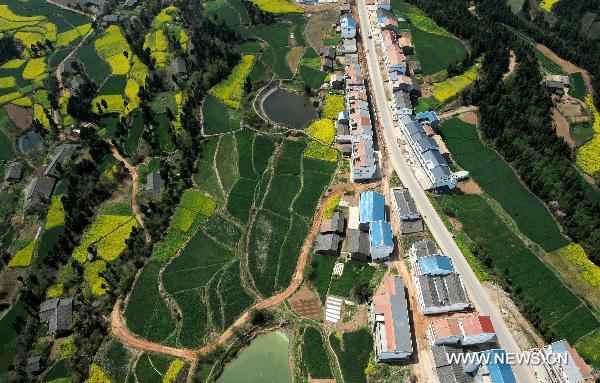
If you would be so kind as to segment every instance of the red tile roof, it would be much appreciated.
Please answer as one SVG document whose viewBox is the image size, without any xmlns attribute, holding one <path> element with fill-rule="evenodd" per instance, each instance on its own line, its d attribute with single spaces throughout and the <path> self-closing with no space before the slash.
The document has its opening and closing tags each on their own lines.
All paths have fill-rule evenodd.
<svg viewBox="0 0 600 383">
<path fill-rule="evenodd" d="M 435 339 L 442 339 L 447 337 L 456 336 L 460 337 L 462 334 L 460 329 L 458 320 L 451 318 L 441 319 L 435 321 L 431 324 L 433 332 Z"/>
<path fill-rule="evenodd" d="M 391 306 L 391 300 L 390 296 L 396 294 L 394 282 L 394 276 L 388 275 L 382 282 L 380 286 L 373 296 L 374 311 L 379 314 L 384 314 L 385 322 L 387 349 L 390 350 L 394 350 L 396 346 L 395 341 L 393 322 Z"/>
<path fill-rule="evenodd" d="M 390 65 L 398 65 L 404 62 L 405 62 L 405 57 L 400 47 L 394 44 L 395 45 L 391 45 L 386 49 L 387 57 L 389 64 Z"/>
<path fill-rule="evenodd" d="M 484 333 L 495 333 L 495 330 L 489 316 L 470 316 L 472 317 L 463 318 L 461 322 L 465 335 L 474 335 Z"/>
</svg>

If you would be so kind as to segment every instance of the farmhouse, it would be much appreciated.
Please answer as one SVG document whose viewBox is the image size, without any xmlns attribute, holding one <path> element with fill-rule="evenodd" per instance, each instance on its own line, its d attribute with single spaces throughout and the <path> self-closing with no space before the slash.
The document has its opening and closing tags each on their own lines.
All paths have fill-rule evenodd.
<svg viewBox="0 0 600 383">
<path fill-rule="evenodd" d="M 320 232 L 323 234 L 329 234 L 333 233 L 338 234 L 343 234 L 345 227 L 345 219 L 342 212 L 336 211 L 331 219 L 321 221 Z"/>
<path fill-rule="evenodd" d="M 335 73 L 331 75 L 330 82 L 330 86 L 334 89 L 338 90 L 342 90 L 344 87 L 344 79 L 342 74 L 340 73 Z"/>
<path fill-rule="evenodd" d="M 56 182 L 56 178 L 45 176 L 41 176 L 33 178 L 25 190 L 24 210 L 29 210 L 38 205 L 39 203 L 48 201 L 52 195 Z"/>
<path fill-rule="evenodd" d="M 327 255 L 331 255 L 336 256 L 339 252 L 339 245 L 342 238 L 336 234 L 325 234 L 317 236 L 316 242 L 314 248 L 315 253 Z"/>
<path fill-rule="evenodd" d="M 335 142 L 341 144 L 349 144 L 351 141 L 352 135 L 351 137 L 349 123 L 338 120 L 337 119 L 335 123 L 336 131 Z M 351 151 L 351 146 L 350 149 Z"/>
<path fill-rule="evenodd" d="M 78 146 L 74 144 L 62 144 L 55 149 L 53 156 L 49 164 L 46 168 L 43 174 L 47 176 L 58 178 L 61 174 L 63 169 L 64 164 L 73 156 Z"/>
<path fill-rule="evenodd" d="M 47 300 L 41 303 L 39 309 L 39 314 L 40 322 L 48 324 L 48 334 L 57 335 L 65 334 L 71 330 L 71 323 L 74 303 L 73 298 L 52 298 L 54 299 Z"/>
<path fill-rule="evenodd" d="M 419 123 L 424 124 L 429 124 L 433 129 L 437 130 L 439 127 L 439 119 L 437 115 L 434 111 L 424 111 L 426 112 L 421 112 L 416 114 L 416 119 Z"/>
<path fill-rule="evenodd" d="M 26 362 L 25 371 L 30 374 L 37 374 L 42 371 L 42 361 L 41 356 L 32 356 L 27 358 Z"/>
<path fill-rule="evenodd" d="M 110 25 L 114 25 L 119 23 L 120 21 L 120 16 L 113 14 L 109 14 L 111 15 L 106 15 L 102 17 L 101 22 L 101 26 L 106 27 Z"/>
<path fill-rule="evenodd" d="M 432 354 L 437 376 L 440 383 L 469 383 L 474 382 L 474 377 L 466 373 L 462 365 L 455 363 L 451 363 L 450 359 L 450 355 L 459 354 L 465 354 L 461 348 L 446 345 L 442 346 L 436 346 L 438 345 L 432 347 Z"/>
<path fill-rule="evenodd" d="M 410 115 L 413 113 L 412 102 L 408 93 L 401 91 L 397 91 L 393 93 L 392 99 L 393 111 L 397 119 L 403 116 Z"/>
<path fill-rule="evenodd" d="M 370 255 L 369 248 L 370 250 L 369 234 L 366 232 L 359 229 L 350 229 L 347 231 L 347 235 L 346 252 L 353 259 L 367 262 Z"/>
<path fill-rule="evenodd" d="M 351 166 L 351 177 L 353 182 L 361 182 L 370 180 L 374 178 L 377 172 L 377 156 L 373 148 L 373 140 L 368 136 L 363 135 L 362 137 L 358 137 L 356 140 L 352 140 L 352 151 L 350 164 Z"/>
<path fill-rule="evenodd" d="M 352 16 L 351 14 L 345 14 L 342 17 L 340 21 L 341 27 L 341 34 L 344 39 L 350 39 L 355 37 L 356 35 L 356 22 Z"/>
<path fill-rule="evenodd" d="M 391 253 L 393 252 L 394 246 L 391 224 L 388 222 L 382 220 L 380 221 L 371 222 L 369 228 L 370 250 L 372 260 L 375 261 L 384 260 L 390 257 Z"/>
<path fill-rule="evenodd" d="M 429 240 L 423 240 L 413 243 L 409 251 L 411 256 L 418 258 L 432 255 L 439 254 L 436 245 L 433 241 Z"/>
<path fill-rule="evenodd" d="M 385 200 L 383 194 L 372 191 L 366 191 L 361 193 L 359 199 L 359 221 L 360 227 L 366 230 L 372 222 L 385 220 Z"/>
<path fill-rule="evenodd" d="M 470 307 L 469 300 L 466 293 L 460 276 L 454 272 L 448 274 L 439 276 L 425 275 L 418 276 L 415 280 L 419 302 L 424 315 L 429 315 L 464 310 Z"/>
<path fill-rule="evenodd" d="M 325 72 L 329 72 L 333 71 L 334 67 L 334 61 L 328 58 L 324 57 L 322 58 L 321 59 L 321 70 Z"/>
<path fill-rule="evenodd" d="M 386 276 L 374 294 L 370 307 L 370 318 L 374 339 L 375 359 L 379 362 L 399 361 L 407 358 L 411 356 L 413 352 L 412 336 L 410 322 L 408 312 L 408 306 L 404 283 L 402 277 L 392 276 Z"/>
<path fill-rule="evenodd" d="M 352 39 L 344 39 L 342 46 L 342 53 L 345 55 L 349 55 L 358 53 L 356 39 L 354 38 L 350 38 Z"/>
<path fill-rule="evenodd" d="M 320 55 L 324 58 L 331 59 L 329 60 L 334 60 L 336 56 L 336 52 L 335 48 L 331 47 L 323 47 L 325 48 L 321 48 Z"/>
<path fill-rule="evenodd" d="M 390 44 L 385 50 L 385 61 L 389 72 L 395 72 L 406 73 L 407 66 L 405 61 L 406 59 L 401 49 L 395 44 Z M 410 79 L 404 81 L 408 82 L 412 86 Z"/>
<path fill-rule="evenodd" d="M 556 356 L 566 356 L 567 361 L 560 360 L 555 364 L 544 363 L 544 367 L 547 373 L 551 378 L 553 382 L 562 383 L 568 383 L 593 382 L 594 380 L 592 369 L 588 366 L 575 349 L 570 346 L 566 340 L 559 340 L 539 350 L 543 355 L 548 356 L 552 354 Z"/>
<path fill-rule="evenodd" d="M 162 189 L 164 188 L 164 181 L 161 176 L 159 172 L 153 172 L 148 174 L 146 178 L 146 190 L 152 199 L 156 199 L 160 197 Z"/>
<path fill-rule="evenodd" d="M 179 57 L 174 59 L 171 65 L 171 69 L 172 75 L 176 76 L 175 77 L 184 79 L 187 78 L 187 69 L 185 61 L 181 58 Z"/>
<path fill-rule="evenodd" d="M 491 343 L 497 341 L 495 329 L 489 316 L 481 316 L 473 315 L 473 316 L 462 318 L 460 322 L 460 326 L 462 334 L 461 344 L 465 346 L 486 343 Z"/>
<path fill-rule="evenodd" d="M 22 177 L 23 171 L 24 168 L 22 163 L 20 162 L 13 162 L 6 166 L 5 170 L 4 181 L 8 183 L 15 183 L 20 181 Z"/>
<path fill-rule="evenodd" d="M 419 275 L 445 275 L 450 273 L 453 271 L 453 267 L 451 259 L 449 257 L 441 255 L 430 255 L 432 256 L 421 257 L 416 260 L 416 263 Z"/>
<path fill-rule="evenodd" d="M 454 318 L 445 318 L 443 319 L 439 319 L 432 322 L 428 329 L 429 338 L 434 346 L 445 345 L 458 344 L 462 338 L 462 332 L 459 324 L 459 320 Z"/>
<path fill-rule="evenodd" d="M 407 188 L 391 188 L 391 197 L 393 210 L 396 214 L 398 218 L 398 222 L 400 223 L 400 230 L 402 234 L 408 234 L 422 232 L 424 228 L 421 216 L 417 209 L 414 201 Z"/>
</svg>

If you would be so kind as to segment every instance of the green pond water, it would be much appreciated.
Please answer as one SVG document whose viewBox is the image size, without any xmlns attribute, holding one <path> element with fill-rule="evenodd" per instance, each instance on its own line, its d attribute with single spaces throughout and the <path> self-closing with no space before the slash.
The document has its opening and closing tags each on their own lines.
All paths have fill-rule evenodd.
<svg viewBox="0 0 600 383">
<path fill-rule="evenodd" d="M 289 365 L 288 345 L 290 340 L 281 332 L 272 332 L 256 339 L 247 347 L 241 351 L 237 358 L 226 367 L 217 383 L 284 383 L 292 381 L 291 371 Z"/>
</svg>

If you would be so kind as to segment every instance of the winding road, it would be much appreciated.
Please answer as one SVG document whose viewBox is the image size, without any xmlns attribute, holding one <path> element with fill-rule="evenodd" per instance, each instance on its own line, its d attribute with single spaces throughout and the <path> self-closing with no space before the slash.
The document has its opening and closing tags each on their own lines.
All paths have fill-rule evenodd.
<svg viewBox="0 0 600 383">
<path fill-rule="evenodd" d="M 469 296 L 476 309 L 482 314 L 490 316 L 494 325 L 500 346 L 510 353 L 519 353 L 521 350 L 513 337 L 500 312 L 486 293 L 483 287 L 456 244 L 452 236 L 437 213 L 427 195 L 412 172 L 402 154 L 396 139 L 390 105 L 387 100 L 380 64 L 384 61 L 378 57 L 374 39 L 369 38 L 370 26 L 368 18 L 368 10 L 365 0 L 357 0 L 361 36 L 366 52 L 368 72 L 371 83 L 370 88 L 373 98 L 385 143 L 391 163 L 404 186 L 408 188 L 419 210 L 432 234 L 443 253 L 451 258 L 456 269 L 461 276 Z M 513 370 L 518 381 L 522 383 L 537 381 L 528 365 L 513 365 Z"/>
</svg>

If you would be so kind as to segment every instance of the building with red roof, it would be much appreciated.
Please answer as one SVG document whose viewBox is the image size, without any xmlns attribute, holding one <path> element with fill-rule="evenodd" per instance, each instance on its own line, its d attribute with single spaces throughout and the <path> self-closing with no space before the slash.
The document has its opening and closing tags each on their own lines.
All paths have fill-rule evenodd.
<svg viewBox="0 0 600 383">
<path fill-rule="evenodd" d="M 471 316 L 461 319 L 460 326 L 463 336 L 461 342 L 462 345 L 471 345 L 485 343 L 495 342 L 497 341 L 494 327 L 489 316 Z"/>
<path fill-rule="evenodd" d="M 440 345 L 457 344 L 461 341 L 462 337 L 462 332 L 458 320 L 453 318 L 448 318 L 446 319 L 442 319 L 436 320 L 432 322 L 429 328 L 429 333 L 431 341 L 435 345 Z"/>
</svg>

